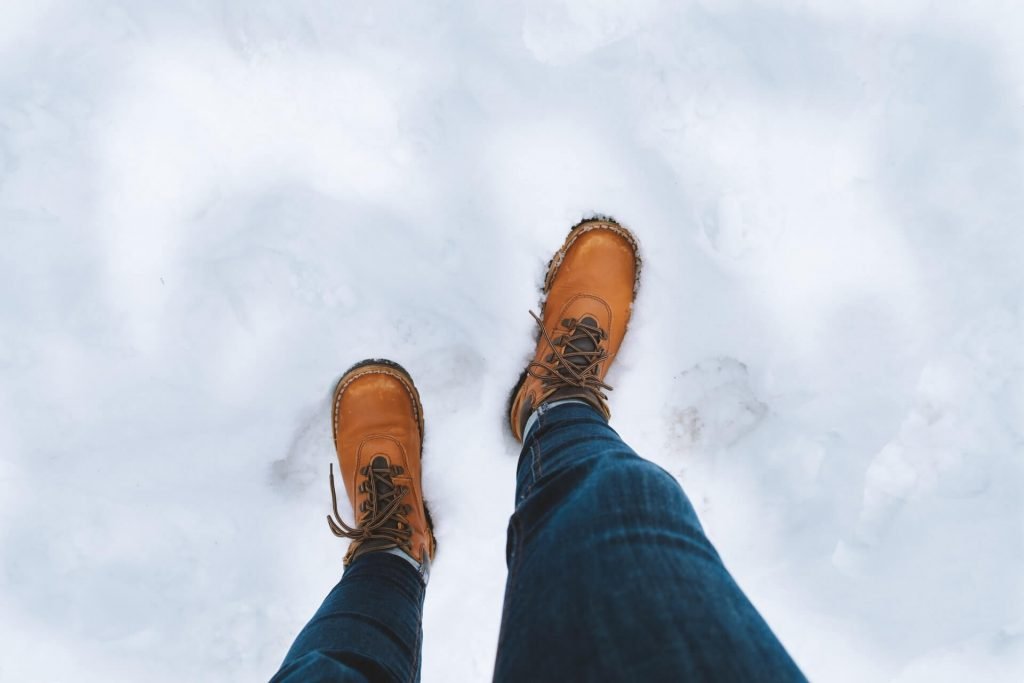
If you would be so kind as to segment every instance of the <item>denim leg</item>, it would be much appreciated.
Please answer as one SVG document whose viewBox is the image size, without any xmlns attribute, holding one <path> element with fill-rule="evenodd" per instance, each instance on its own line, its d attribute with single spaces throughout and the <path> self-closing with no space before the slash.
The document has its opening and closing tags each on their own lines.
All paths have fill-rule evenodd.
<svg viewBox="0 0 1024 683">
<path fill-rule="evenodd" d="M 677 481 L 664 470 L 636 455 L 589 405 L 568 404 L 544 412 L 524 443 L 517 474 L 517 507 L 509 523 L 507 552 L 508 576 L 495 672 L 495 681 L 799 681 L 805 678 L 723 565 Z"/>
<path fill-rule="evenodd" d="M 413 566 L 404 559 L 385 553 L 367 553 L 352 562 L 337 585 L 328 595 L 312 619 L 299 634 L 272 682 L 358 682 L 397 681 L 408 683 L 419 679 L 422 632 L 421 622 L 425 587 Z"/>
</svg>

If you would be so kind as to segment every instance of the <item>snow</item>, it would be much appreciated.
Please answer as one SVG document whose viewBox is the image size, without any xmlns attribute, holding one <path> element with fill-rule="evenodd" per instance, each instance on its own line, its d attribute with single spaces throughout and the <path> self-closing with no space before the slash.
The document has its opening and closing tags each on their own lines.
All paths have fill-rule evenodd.
<svg viewBox="0 0 1024 683">
<path fill-rule="evenodd" d="M 811 678 L 832 681 L 1024 680 L 1024 180 L 1024 9 L 1012 2 L 948 3 L 816 0 L 432 2 L 342 3 L 323 1 L 186 3 L 7 0 L 0 25 L 0 567 L 0 680 L 246 681 L 267 679 L 340 572 L 344 546 L 328 533 L 329 393 L 342 370 L 368 356 L 392 357 L 412 371 L 428 417 L 424 480 L 440 540 L 425 611 L 424 681 L 484 681 L 492 670 L 505 574 L 503 556 L 517 448 L 502 422 L 505 396 L 527 359 L 543 267 L 571 224 L 590 212 L 610 212 L 635 230 L 646 265 L 631 332 L 611 376 L 613 423 L 632 446 L 679 477 L 730 568 Z"/>
</svg>

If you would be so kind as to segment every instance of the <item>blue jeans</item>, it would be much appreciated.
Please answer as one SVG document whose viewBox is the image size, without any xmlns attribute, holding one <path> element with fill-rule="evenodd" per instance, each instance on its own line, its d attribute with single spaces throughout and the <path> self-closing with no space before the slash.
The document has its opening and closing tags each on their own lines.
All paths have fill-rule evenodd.
<svg viewBox="0 0 1024 683">
<path fill-rule="evenodd" d="M 509 523 L 507 553 L 508 575 L 494 677 L 498 681 L 803 681 L 803 675 L 722 564 L 676 479 L 632 451 L 596 410 L 581 404 L 566 404 L 543 411 L 523 445 L 517 472 L 516 509 Z M 292 647 L 274 681 L 415 681 L 419 675 L 423 586 L 413 566 L 396 556 L 371 553 L 353 562 Z"/>
</svg>

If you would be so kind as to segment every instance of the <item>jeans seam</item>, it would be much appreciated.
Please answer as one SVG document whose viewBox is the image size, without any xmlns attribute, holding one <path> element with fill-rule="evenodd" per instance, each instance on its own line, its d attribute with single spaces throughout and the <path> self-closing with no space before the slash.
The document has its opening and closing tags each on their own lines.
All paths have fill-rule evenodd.
<svg viewBox="0 0 1024 683">
<path fill-rule="evenodd" d="M 542 474 L 542 470 L 540 457 L 539 438 L 536 438 L 530 447 L 531 453 L 531 472 L 532 476 L 530 485 L 527 490 L 524 499 L 530 495 L 535 487 Z"/>
<path fill-rule="evenodd" d="M 540 449 L 539 444 L 540 440 L 539 433 L 545 422 L 545 405 L 542 404 L 538 410 L 538 419 L 536 424 L 533 429 L 533 434 L 530 445 L 530 472 L 531 476 L 529 484 L 523 493 L 520 502 L 524 501 L 529 497 L 542 473 L 542 468 L 540 465 Z"/>
<path fill-rule="evenodd" d="M 539 478 L 543 476 L 543 466 L 540 434 L 539 431 L 533 445 L 535 457 L 534 461 L 536 465 L 536 471 L 534 483 L 535 485 Z M 543 426 L 551 420 L 545 419 L 547 411 L 543 411 L 540 416 L 539 426 Z"/>
<path fill-rule="evenodd" d="M 513 537 L 514 541 L 512 545 L 511 558 L 508 569 L 505 604 L 502 610 L 499 631 L 499 639 L 496 654 L 496 659 L 500 659 L 504 640 L 509 637 L 507 624 L 510 614 L 508 607 L 508 596 L 515 594 L 519 567 L 521 560 L 521 534 L 517 516 L 518 510 L 509 518 L 509 532 Z"/>
<path fill-rule="evenodd" d="M 413 666 L 410 671 L 410 677 L 407 679 L 409 683 L 416 683 L 420 673 L 420 664 L 422 649 L 423 629 L 422 631 L 422 623 L 417 634 L 416 647 L 415 656 L 414 654 L 415 661 Z"/>
<path fill-rule="evenodd" d="M 521 562 L 522 546 L 522 535 L 518 519 L 514 513 L 510 521 L 514 537 L 514 541 L 512 551 L 512 561 L 509 566 L 508 573 L 508 581 L 510 589 L 516 583 L 519 567 Z"/>
</svg>

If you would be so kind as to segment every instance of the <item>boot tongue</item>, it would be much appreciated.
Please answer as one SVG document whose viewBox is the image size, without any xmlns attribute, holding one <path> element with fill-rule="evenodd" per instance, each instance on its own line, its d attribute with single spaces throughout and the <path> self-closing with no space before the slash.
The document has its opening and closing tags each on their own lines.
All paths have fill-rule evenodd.
<svg viewBox="0 0 1024 683">
<path fill-rule="evenodd" d="M 391 502 L 395 488 L 392 478 L 390 463 L 384 455 L 376 455 L 371 462 L 370 467 L 371 471 L 370 476 L 375 478 L 375 483 L 377 494 L 377 508 L 383 508 Z M 395 547 L 395 543 L 383 538 L 370 538 L 362 543 L 357 552 L 353 555 L 353 559 L 366 552 L 377 550 L 383 550 Z M 392 517 L 384 523 L 383 528 L 397 529 L 397 523 Z"/>
<path fill-rule="evenodd" d="M 390 464 L 384 455 L 376 455 L 371 463 L 371 469 L 373 474 L 385 475 L 376 479 L 376 484 L 378 493 L 385 497 L 389 498 L 394 489 L 393 481 L 391 477 Z"/>
<path fill-rule="evenodd" d="M 371 475 L 374 479 L 377 495 L 377 510 L 382 509 L 389 505 L 394 499 L 395 490 L 390 463 L 384 455 L 376 455 L 371 462 Z M 382 526 L 393 529 L 397 527 L 397 523 L 392 516 Z"/>
<path fill-rule="evenodd" d="M 570 339 L 575 348 L 580 351 L 591 352 L 595 351 L 597 347 L 595 343 L 589 336 L 582 332 L 579 332 Z M 574 356 L 566 359 L 570 362 L 579 367 L 586 367 L 589 363 L 588 359 L 584 356 Z M 594 318 L 588 316 L 580 319 L 579 324 L 597 329 L 598 325 Z"/>
</svg>

